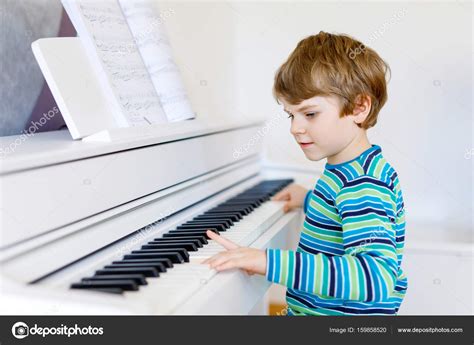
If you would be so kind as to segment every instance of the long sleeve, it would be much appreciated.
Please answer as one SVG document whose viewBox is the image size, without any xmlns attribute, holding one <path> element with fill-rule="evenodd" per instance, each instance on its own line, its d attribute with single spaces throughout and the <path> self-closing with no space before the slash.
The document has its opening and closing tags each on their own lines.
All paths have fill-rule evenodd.
<svg viewBox="0 0 474 345">
<path fill-rule="evenodd" d="M 312 190 L 309 190 L 306 195 L 304 200 L 304 204 L 303 208 L 305 215 L 307 212 L 308 207 L 309 203 L 309 200 L 311 196 L 312 192 Z"/>
<path fill-rule="evenodd" d="M 387 299 L 395 288 L 398 270 L 396 243 L 394 224 L 396 222 L 394 193 L 384 183 L 370 177 L 364 176 L 346 184 L 339 192 L 335 199 L 335 205 L 339 214 L 342 227 L 342 242 L 344 250 L 344 255 L 328 255 L 324 253 L 312 254 L 301 251 L 292 251 L 276 249 L 267 249 L 267 267 L 266 278 L 270 281 L 281 284 L 293 289 L 324 296 L 348 300 L 375 302 Z"/>
</svg>

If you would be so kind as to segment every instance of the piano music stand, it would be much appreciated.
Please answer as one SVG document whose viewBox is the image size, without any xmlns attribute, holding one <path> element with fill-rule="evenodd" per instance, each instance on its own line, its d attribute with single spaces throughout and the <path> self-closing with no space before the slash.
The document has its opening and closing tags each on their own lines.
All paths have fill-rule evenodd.
<svg viewBox="0 0 474 345">
<path fill-rule="evenodd" d="M 113 128 L 117 126 L 110 109 L 107 105 L 107 99 L 97 79 L 96 74 L 88 58 L 80 38 L 76 37 L 67 37 L 65 38 L 50 38 L 40 39 L 32 43 L 32 50 L 65 121 L 73 139 L 80 139 L 108 128 Z"/>
</svg>

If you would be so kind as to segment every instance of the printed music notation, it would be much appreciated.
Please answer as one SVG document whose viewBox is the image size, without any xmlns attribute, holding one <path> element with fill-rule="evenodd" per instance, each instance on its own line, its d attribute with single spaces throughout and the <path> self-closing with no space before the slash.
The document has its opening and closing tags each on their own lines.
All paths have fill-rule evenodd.
<svg viewBox="0 0 474 345">
<path fill-rule="evenodd" d="M 194 118 L 195 116 L 183 85 L 179 70 L 173 59 L 171 46 L 166 34 L 163 23 L 164 18 L 157 8 L 154 0 L 62 0 L 65 8 L 71 18 L 93 61 L 99 80 L 107 95 L 112 100 L 110 104 L 120 126 L 135 126 L 143 124 L 169 122 Z"/>
<path fill-rule="evenodd" d="M 147 69 L 141 57 L 120 6 L 116 0 L 103 0 L 99 1 L 83 0 L 75 0 L 85 30 L 78 30 L 79 35 L 89 37 L 88 46 L 96 55 L 96 67 L 99 72 L 98 77 L 105 88 L 109 89 L 109 96 L 115 98 L 120 110 L 119 115 L 123 117 L 121 123 L 127 126 L 133 126 L 146 124 L 167 122 L 167 119 Z"/>
<path fill-rule="evenodd" d="M 172 49 L 166 34 L 162 19 L 154 1 L 146 0 L 119 0 L 122 9 L 141 55 L 149 73 L 153 84 L 158 94 L 160 101 L 169 121 L 176 121 L 193 118 L 195 116 L 193 112 L 183 84 L 179 70 L 172 57 Z"/>
</svg>

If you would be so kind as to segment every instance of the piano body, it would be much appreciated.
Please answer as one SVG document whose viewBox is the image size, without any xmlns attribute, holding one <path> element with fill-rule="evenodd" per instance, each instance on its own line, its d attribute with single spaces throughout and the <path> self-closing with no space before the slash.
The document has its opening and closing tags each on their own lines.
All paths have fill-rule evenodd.
<svg viewBox="0 0 474 345">
<path fill-rule="evenodd" d="M 262 313 L 259 305 L 271 284 L 261 275 L 249 275 L 240 269 L 216 273 L 200 261 L 224 249 L 206 238 L 202 228 L 211 228 L 241 245 L 263 249 L 269 247 L 288 248 L 296 245 L 290 241 L 301 224 L 302 211 L 282 212 L 283 202 L 269 201 L 270 197 L 294 179 L 311 181 L 316 177 L 306 173 L 264 166 L 261 138 L 254 139 L 263 123 L 202 125 L 196 120 L 169 124 L 152 131 L 134 128 L 131 136 L 95 140 L 72 141 L 67 131 L 40 133 L 24 139 L 11 137 L 0 138 L 2 148 L 10 144 L 10 152 L 2 157 L 0 168 L 1 201 L 0 286 L 0 314 L 88 314 L 117 315 L 122 314 L 153 315 L 247 314 Z"/>
</svg>

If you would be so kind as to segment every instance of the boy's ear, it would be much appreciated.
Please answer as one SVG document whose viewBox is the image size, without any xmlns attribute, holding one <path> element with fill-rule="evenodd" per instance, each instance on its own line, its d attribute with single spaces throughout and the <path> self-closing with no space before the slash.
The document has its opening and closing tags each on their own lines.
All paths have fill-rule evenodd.
<svg viewBox="0 0 474 345">
<path fill-rule="evenodd" d="M 363 123 L 369 114 L 371 109 L 372 102 L 370 96 L 366 95 L 358 95 L 356 98 L 354 107 L 353 112 L 354 122 L 359 125 Z"/>
</svg>

